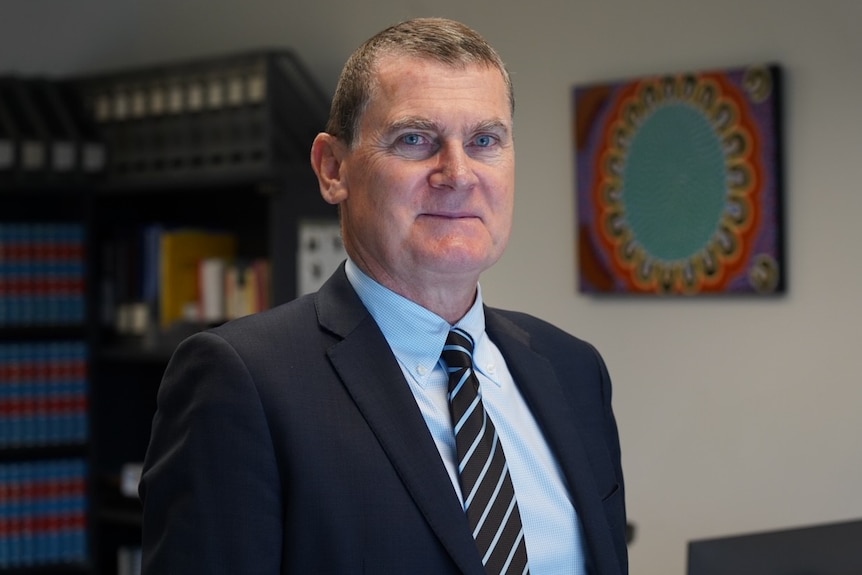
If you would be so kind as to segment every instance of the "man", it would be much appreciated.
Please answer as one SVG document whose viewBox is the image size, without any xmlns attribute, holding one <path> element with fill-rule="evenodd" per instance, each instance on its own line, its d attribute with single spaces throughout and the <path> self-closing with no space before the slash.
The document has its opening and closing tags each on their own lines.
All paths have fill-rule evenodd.
<svg viewBox="0 0 862 575">
<path fill-rule="evenodd" d="M 610 402 L 610 380 L 601 358 L 591 346 L 533 317 L 483 306 L 479 275 L 501 256 L 510 234 L 514 189 L 513 98 L 509 77 L 498 55 L 473 29 L 442 19 L 416 19 L 384 30 L 353 53 L 342 73 L 326 132 L 316 137 L 310 156 L 325 201 L 338 205 L 348 260 L 316 294 L 191 337 L 178 348 L 163 378 L 142 482 L 144 566 L 146 575 L 322 573 L 419 574 L 544 573 L 614 575 L 627 573 L 624 496 L 618 437 Z"/>
</svg>

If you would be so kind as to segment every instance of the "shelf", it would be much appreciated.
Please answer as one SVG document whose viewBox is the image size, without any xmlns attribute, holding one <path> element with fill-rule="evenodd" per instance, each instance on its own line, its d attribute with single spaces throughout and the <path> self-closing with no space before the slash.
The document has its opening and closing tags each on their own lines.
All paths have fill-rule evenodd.
<svg viewBox="0 0 862 575">
<path fill-rule="evenodd" d="M 83 325 L 78 324 L 70 325 L 46 325 L 42 326 L 30 325 L 23 326 L 9 325 L 0 325 L 0 342 L 18 341 L 25 340 L 41 340 L 45 341 L 52 340 L 80 339 L 86 337 L 87 333 L 87 328 Z"/>
<path fill-rule="evenodd" d="M 156 173 L 118 179 L 96 178 L 85 180 L 73 180 L 67 184 L 61 180 L 52 181 L 36 180 L 28 181 L 0 180 L 0 199 L 6 198 L 18 200 L 43 200 L 47 197 L 79 201 L 90 195 L 98 197 L 125 194 L 171 192 L 176 191 L 206 193 L 216 189 L 222 190 L 253 185 L 262 192 L 271 192 L 286 183 L 290 183 L 313 176 L 310 165 L 297 163 L 262 167 L 246 167 L 203 170 L 199 173 L 175 174 L 162 174 Z"/>
<path fill-rule="evenodd" d="M 104 347 L 99 351 L 98 359 L 110 363 L 120 363 L 154 365 L 164 365 L 166 366 L 173 352 L 173 348 L 167 346 L 145 347 L 138 344 L 117 344 Z"/>
<path fill-rule="evenodd" d="M 187 337 L 213 326 L 209 324 L 188 323 L 178 323 L 168 331 L 150 336 L 130 337 L 117 337 L 102 344 L 98 354 L 98 359 L 106 362 L 117 363 L 159 364 L 166 365 L 177 346 Z"/>
<path fill-rule="evenodd" d="M 142 506 L 139 499 L 124 495 L 121 491 L 121 482 L 120 475 L 116 473 L 99 473 L 96 478 L 95 485 L 97 492 L 97 507 L 95 511 L 95 516 L 98 521 L 120 526 L 133 527 L 140 527 L 142 522 Z"/>
<path fill-rule="evenodd" d="M 101 184 L 100 179 L 87 182 L 75 181 L 68 184 L 58 180 L 53 182 L 35 181 L 0 181 L 0 197 L 19 199 L 35 198 L 42 199 L 48 197 L 52 199 L 65 198 L 80 200 L 85 194 Z"/>
<path fill-rule="evenodd" d="M 178 190 L 191 194 L 210 193 L 216 190 L 225 190 L 248 187 L 249 185 L 263 193 L 271 193 L 283 183 L 299 177 L 306 173 L 312 174 L 310 165 L 298 164 L 263 168 L 259 167 L 249 168 L 226 168 L 222 170 L 201 170 L 201 174 L 187 174 L 179 175 L 169 174 L 161 175 L 157 173 L 124 178 L 93 189 L 97 196 L 145 194 L 172 193 Z"/>
<path fill-rule="evenodd" d="M 87 564 L 60 564 L 56 565 L 44 565 L 23 567 L 7 568 L 0 567 L 0 575 L 82 575 L 92 573 L 92 567 Z"/>
<path fill-rule="evenodd" d="M 0 185 L 0 201 L 4 205 L 2 215 L 0 215 L 0 222 L 32 221 L 47 222 L 73 222 L 80 221 L 85 218 L 87 192 L 81 191 L 70 193 L 63 193 L 56 189 L 42 189 L 35 187 L 28 190 L 17 189 L 13 190 L 5 189 Z"/>
<path fill-rule="evenodd" d="M 38 445 L 28 446 L 6 447 L 0 448 L 0 462 L 30 461 L 39 460 L 62 459 L 74 457 L 85 457 L 89 455 L 90 443 L 78 443 L 80 444 L 57 445 Z"/>
<path fill-rule="evenodd" d="M 141 527 L 142 523 L 142 512 L 140 508 L 136 509 L 114 508 L 104 508 L 99 510 L 97 516 L 98 520 L 115 525 L 120 525 L 128 527 Z"/>
<path fill-rule="evenodd" d="M 124 496 L 115 491 L 109 491 L 100 495 L 100 501 L 96 508 L 94 517 L 98 521 L 108 524 L 120 526 L 140 528 L 142 523 L 142 506 L 140 500 Z M 107 490 L 108 488 L 104 486 L 99 486 L 103 489 Z"/>
<path fill-rule="evenodd" d="M 117 493 L 112 492 L 108 494 L 102 494 L 105 500 L 100 503 L 95 513 L 95 520 L 105 523 L 120 526 L 140 528 L 142 523 L 142 507 L 139 499 L 124 497 Z"/>
</svg>

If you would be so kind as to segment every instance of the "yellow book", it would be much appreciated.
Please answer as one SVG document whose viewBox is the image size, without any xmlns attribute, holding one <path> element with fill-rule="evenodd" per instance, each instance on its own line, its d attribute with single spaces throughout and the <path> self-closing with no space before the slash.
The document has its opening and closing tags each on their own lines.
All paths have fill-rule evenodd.
<svg viewBox="0 0 862 575">
<path fill-rule="evenodd" d="M 184 309 L 197 301 L 199 290 L 198 265 L 201 259 L 217 257 L 229 260 L 236 257 L 237 241 L 235 233 L 189 228 L 163 231 L 160 240 L 159 267 L 159 312 L 160 326 L 164 329 L 184 317 Z"/>
</svg>

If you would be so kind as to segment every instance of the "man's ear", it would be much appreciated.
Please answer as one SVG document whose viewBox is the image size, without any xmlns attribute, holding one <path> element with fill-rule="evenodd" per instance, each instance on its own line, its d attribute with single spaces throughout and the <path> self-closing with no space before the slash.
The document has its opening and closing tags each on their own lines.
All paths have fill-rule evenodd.
<svg viewBox="0 0 862 575">
<path fill-rule="evenodd" d="M 321 197 L 330 204 L 339 204 L 348 197 L 348 188 L 346 178 L 342 172 L 343 161 L 348 149 L 341 140 L 327 133 L 321 133 L 316 136 L 311 149 L 311 164 L 319 182 Z"/>
</svg>

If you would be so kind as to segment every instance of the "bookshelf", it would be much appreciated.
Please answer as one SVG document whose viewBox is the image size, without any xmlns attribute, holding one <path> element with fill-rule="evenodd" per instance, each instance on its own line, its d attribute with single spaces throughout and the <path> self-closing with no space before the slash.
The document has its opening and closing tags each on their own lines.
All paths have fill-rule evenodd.
<svg viewBox="0 0 862 575">
<path fill-rule="evenodd" d="M 88 522 L 88 480 L 90 463 L 89 394 L 89 336 L 86 319 L 86 207 L 81 187 L 34 186 L 28 181 L 16 186 L 6 179 L 0 195 L 0 381 L 0 572 L 19 573 L 86 573 L 90 567 Z"/>
<path fill-rule="evenodd" d="M 160 378 L 173 350 L 183 338 L 222 319 L 196 316 L 199 307 L 184 299 L 182 316 L 166 318 L 160 301 L 179 292 L 159 285 L 162 240 L 183 230 L 219 232 L 234 239 L 226 263 L 246 271 L 254 261 L 260 275 L 244 275 L 243 286 L 260 277 L 255 306 L 269 307 L 296 297 L 301 227 L 304 221 L 335 222 L 338 214 L 320 199 L 308 159 L 311 139 L 323 126 L 329 103 L 290 51 L 262 51 L 56 80 L 3 77 L 0 86 L 0 247 L 4 229 L 65 232 L 76 238 L 77 255 L 75 313 L 43 319 L 0 323 L 0 387 L 9 392 L 8 373 L 19 373 L 23 358 L 41 369 L 50 367 L 55 346 L 70 354 L 77 369 L 56 385 L 77 389 L 78 401 L 66 402 L 74 408 L 76 430 L 48 443 L 11 444 L 12 418 L 0 411 L 0 528 L 9 509 L 18 514 L 20 480 L 12 491 L 4 482 L 9 470 L 51 475 L 61 463 L 72 468 L 77 499 L 75 541 L 67 555 L 21 560 L 18 535 L 33 530 L 10 521 L 0 533 L 0 573 L 79 573 L 131 575 L 139 561 L 141 514 L 133 473 L 145 454 Z M 20 122 L 21 106 L 2 106 L 6 94 L 29 90 L 28 107 L 66 101 L 66 110 L 47 120 Z M 25 307 L 44 315 L 50 305 L 41 288 L 24 292 L 38 300 L 24 306 L 7 291 L 0 291 L 0 304 L 20 315 Z M 39 165 L 25 165 L 25 147 L 31 144 L 43 151 L 26 157 Z M 4 369 L 4 358 L 14 358 L 12 370 Z M 25 253 L 36 253 L 35 239 Z"/>
</svg>

